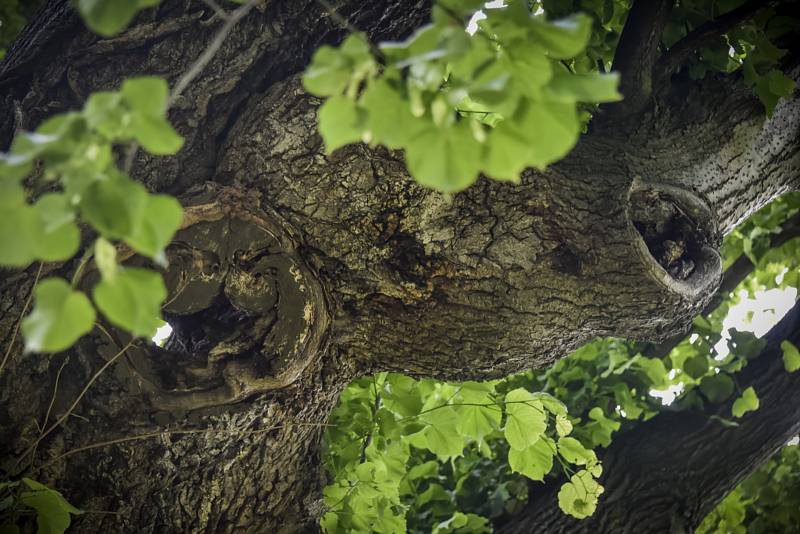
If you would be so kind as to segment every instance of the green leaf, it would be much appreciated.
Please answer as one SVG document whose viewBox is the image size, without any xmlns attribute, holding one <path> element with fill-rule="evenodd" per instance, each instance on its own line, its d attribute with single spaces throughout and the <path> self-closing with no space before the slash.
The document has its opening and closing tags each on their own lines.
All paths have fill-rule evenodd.
<svg viewBox="0 0 800 534">
<path fill-rule="evenodd" d="M 696 354 L 696 355 L 684 361 L 683 366 L 684 372 L 694 379 L 698 379 L 704 376 L 709 371 L 709 360 L 707 354 Z"/>
<path fill-rule="evenodd" d="M 63 194 L 49 193 L 42 196 L 34 206 L 28 206 L 20 189 L 12 187 L 0 189 L 0 194 L 4 192 L 8 195 L 0 203 L 0 216 L 13 223 L 0 225 L 0 264 L 21 267 L 25 267 L 37 258 L 46 261 L 58 261 L 67 259 L 74 255 L 79 246 L 80 236 L 78 228 L 73 221 L 74 211 Z"/>
<path fill-rule="evenodd" d="M 596 508 L 599 496 L 604 490 L 591 475 L 588 471 L 583 470 L 572 476 L 569 481 L 562 486 L 558 496 L 559 507 L 566 513 L 581 520 L 593 514 Z"/>
<path fill-rule="evenodd" d="M 555 445 L 550 438 L 543 436 L 541 438 L 524 450 L 520 450 L 511 448 L 508 453 L 508 461 L 512 471 L 520 473 L 533 480 L 543 481 L 545 475 L 551 471 L 553 463 L 553 457 L 555 453 Z"/>
<path fill-rule="evenodd" d="M 318 111 L 319 131 L 325 143 L 326 151 L 328 155 L 341 146 L 361 141 L 364 133 L 366 118 L 366 112 L 358 107 L 352 100 L 344 96 L 336 96 L 328 98 Z"/>
<path fill-rule="evenodd" d="M 183 138 L 177 133 L 166 119 L 165 114 L 169 92 L 168 85 L 164 79 L 156 77 L 141 77 L 125 80 L 120 91 L 131 111 L 128 131 L 149 153 L 157 155 L 168 155 L 175 154 L 183 145 Z"/>
<path fill-rule="evenodd" d="M 130 131 L 133 136 L 141 145 L 146 150 L 150 153 L 156 155 L 171 155 L 177 153 L 183 145 L 184 140 L 173 128 L 165 118 L 141 114 L 133 114 L 131 118 Z"/>
<path fill-rule="evenodd" d="M 73 256 L 77 251 L 80 245 L 80 231 L 74 222 L 75 213 L 65 194 L 49 193 L 42 196 L 33 207 L 38 216 L 38 223 L 35 232 L 36 258 L 46 261 L 56 261 L 65 260 Z"/>
<path fill-rule="evenodd" d="M 476 514 L 465 514 L 461 512 L 456 512 L 448 520 L 440 522 L 433 527 L 432 534 L 458 533 L 471 534 L 488 534 L 494 531 L 489 527 L 489 520 Z"/>
<path fill-rule="evenodd" d="M 129 120 L 128 112 L 123 103 L 123 99 L 121 94 L 117 92 L 97 92 L 90 94 L 84 107 L 84 115 L 90 127 L 98 131 L 110 139 L 126 136 L 125 129 Z"/>
<path fill-rule="evenodd" d="M 338 49 L 327 45 L 322 46 L 314 53 L 311 63 L 304 72 L 303 79 L 304 87 L 308 92 L 317 96 L 332 96 L 339 95 L 369 74 L 375 67 L 375 63 L 365 36 L 359 33 L 355 33 L 348 36 Z"/>
<path fill-rule="evenodd" d="M 115 277 L 118 270 L 118 265 L 116 259 L 116 250 L 114 246 L 104 238 L 100 237 L 95 241 L 94 252 L 94 260 L 103 278 L 111 279 Z"/>
<path fill-rule="evenodd" d="M 643 371 L 650 382 L 652 387 L 657 388 L 666 385 L 667 372 L 662 360 L 657 358 L 649 358 L 641 357 L 636 362 L 636 366 Z"/>
<path fill-rule="evenodd" d="M 542 404 L 534 399 L 531 393 L 523 388 L 518 388 L 507 393 L 505 398 L 506 422 L 504 434 L 512 449 L 525 450 L 539 440 L 546 429 L 546 415 Z"/>
<path fill-rule="evenodd" d="M 38 250 L 36 243 L 36 237 L 39 232 L 40 220 L 35 210 L 31 207 L 25 204 L 24 201 L 16 206 L 10 203 L 0 206 L 0 217 L 5 221 L 14 221 L 14 224 L 0 223 L 0 265 L 4 265 L 16 267 L 25 267 L 35 260 Z"/>
<path fill-rule="evenodd" d="M 796 87 L 795 81 L 777 69 L 772 69 L 766 76 L 770 91 L 775 95 L 779 97 L 790 97 L 793 93 Z"/>
<path fill-rule="evenodd" d="M 93 291 L 93 297 L 97 306 L 109 320 L 113 324 L 128 331 L 134 336 L 151 337 L 163 322 L 160 316 L 160 307 L 167 294 L 161 275 L 151 270 L 140 268 L 125 268 L 119 270 L 116 276 L 112 279 L 104 279 L 96 285 Z"/>
<path fill-rule="evenodd" d="M 181 205 L 175 198 L 167 195 L 156 195 L 148 194 L 139 218 L 139 224 L 134 226 L 132 232 L 124 239 L 134 250 L 151 258 L 157 257 L 169 243 L 182 222 L 183 212 Z"/>
<path fill-rule="evenodd" d="M 427 441 L 427 448 L 439 457 L 440 461 L 453 457 L 461 456 L 465 444 L 464 439 L 458 432 L 454 421 L 444 424 L 430 425 L 424 430 L 424 434 Z"/>
<path fill-rule="evenodd" d="M 367 129 L 370 143 L 379 143 L 394 149 L 401 148 L 413 137 L 420 128 L 420 124 L 410 112 L 410 104 L 387 80 L 381 79 L 371 83 L 362 95 L 360 103 L 367 113 Z"/>
<path fill-rule="evenodd" d="M 572 432 L 573 426 L 571 422 L 566 417 L 561 415 L 557 415 L 555 425 L 557 434 L 560 436 L 566 436 Z"/>
<path fill-rule="evenodd" d="M 152 76 L 145 76 L 127 79 L 123 83 L 120 92 L 122 96 L 133 112 L 154 117 L 163 117 L 166 109 L 169 92 L 169 88 L 167 82 L 163 78 Z"/>
<path fill-rule="evenodd" d="M 577 439 L 569 437 L 561 437 L 558 442 L 558 452 L 564 459 L 573 464 L 582 465 L 593 465 L 598 461 L 594 451 L 585 448 Z"/>
<path fill-rule="evenodd" d="M 536 400 L 542 403 L 542 404 L 548 411 L 557 416 L 566 417 L 568 413 L 566 405 L 562 401 L 550 394 L 545 392 L 533 392 L 532 397 Z"/>
<path fill-rule="evenodd" d="M 470 128 L 463 121 L 450 126 L 441 128 L 431 125 L 418 133 L 406 146 L 406 159 L 409 172 L 420 184 L 445 192 L 456 192 L 464 189 L 473 183 L 478 176 L 481 146 L 475 139 Z"/>
<path fill-rule="evenodd" d="M 541 169 L 564 156 L 571 150 L 578 138 L 580 130 L 574 104 L 526 101 L 514 118 L 502 121 L 489 135 L 488 152 L 484 161 L 483 170 L 494 178 L 518 180 L 518 174 L 526 167 L 531 166 Z"/>
<path fill-rule="evenodd" d="M 479 440 L 499 427 L 502 417 L 502 409 L 498 406 L 478 406 L 466 405 L 458 407 L 457 429 L 462 435 Z M 482 397 L 464 398 L 465 401 L 476 404 L 484 403 L 488 404 L 490 397 L 486 395 Z"/>
<path fill-rule="evenodd" d="M 555 59 L 568 59 L 577 55 L 586 48 L 591 34 L 592 20 L 589 16 L 581 13 L 553 22 L 547 22 L 541 17 L 534 17 L 530 19 L 531 23 L 530 28 L 535 38 L 546 47 L 550 56 Z"/>
<path fill-rule="evenodd" d="M 740 418 L 746 413 L 752 411 L 757 410 L 759 406 L 759 400 L 752 386 L 744 390 L 739 398 L 735 400 L 732 406 L 732 413 L 734 417 Z"/>
<path fill-rule="evenodd" d="M 142 221 L 142 217 L 147 200 L 147 190 L 140 184 L 123 175 L 113 175 L 112 177 L 92 183 L 85 191 L 80 203 L 81 212 L 84 218 L 105 237 L 115 239 L 125 239 L 135 234 Z"/>
<path fill-rule="evenodd" d="M 727 343 L 731 352 L 738 356 L 750 359 L 758 357 L 763 349 L 766 345 L 766 341 L 755 336 L 752 332 L 742 331 L 733 328 L 729 330 L 730 338 Z"/>
<path fill-rule="evenodd" d="M 20 499 L 21 503 L 36 510 L 38 527 L 37 534 L 61 534 L 70 526 L 71 518 L 70 514 L 78 515 L 84 512 L 69 504 L 60 493 L 28 478 L 23 478 L 24 483 L 34 491 L 20 493 Z"/>
<path fill-rule="evenodd" d="M 108 37 L 116 34 L 123 30 L 131 22 L 138 11 L 146 7 L 157 5 L 160 0 L 77 0 L 78 11 L 88 26 L 95 32 L 103 36 Z"/>
<path fill-rule="evenodd" d="M 21 327 L 25 340 L 26 350 L 36 352 L 56 352 L 68 348 L 79 338 L 92 329 L 95 318 L 95 312 L 89 300 L 83 293 L 73 290 L 65 280 L 58 278 L 50 278 L 39 282 L 34 292 L 34 307 L 32 313 L 23 320 Z"/>
<path fill-rule="evenodd" d="M 780 346 L 782 350 L 784 366 L 787 372 L 791 373 L 800 370 L 800 352 L 796 346 L 788 340 L 784 340 Z"/>
<path fill-rule="evenodd" d="M 700 384 L 700 390 L 710 401 L 717 404 L 723 402 L 731 396 L 734 390 L 734 385 L 733 381 L 729 375 L 725 373 L 720 373 L 709 376 L 703 378 Z"/>
<path fill-rule="evenodd" d="M 596 103 L 613 102 L 621 100 L 623 96 L 618 92 L 619 80 L 618 72 L 607 74 L 595 72 L 584 74 L 575 74 L 564 72 L 555 76 L 546 87 L 546 94 L 549 99 L 564 102 L 576 102 Z"/>
</svg>

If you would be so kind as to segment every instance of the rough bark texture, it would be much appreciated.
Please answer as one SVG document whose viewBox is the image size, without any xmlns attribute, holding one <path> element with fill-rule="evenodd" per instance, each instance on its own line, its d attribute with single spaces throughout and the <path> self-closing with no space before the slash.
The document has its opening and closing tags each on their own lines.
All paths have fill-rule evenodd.
<svg viewBox="0 0 800 534">
<path fill-rule="evenodd" d="M 711 417 L 715 415 L 729 420 L 733 399 L 721 405 L 710 405 L 705 412 L 665 412 L 617 437 L 602 455 L 604 474 L 601 480 L 606 489 L 593 516 L 579 521 L 565 515 L 557 507 L 558 484 L 550 484 L 532 495 L 526 510 L 500 531 L 505 534 L 518 533 L 691 533 L 724 496 L 800 431 L 800 372 L 788 373 L 784 367 L 780 342 L 787 339 L 795 343 L 800 342 L 800 303 L 796 305 L 765 337 L 767 344 L 758 357 L 736 377 L 741 390 L 753 386 L 760 400 L 760 408 L 743 416 L 736 428 L 727 428 Z"/>
<path fill-rule="evenodd" d="M 345 33 L 315 1 L 265 2 L 243 20 L 202 75 L 174 105 L 169 116 L 187 142 L 175 157 L 154 158 L 140 152 L 132 174 L 154 191 L 172 192 L 188 206 L 237 197 L 246 214 L 224 207 L 225 217 L 187 227 L 171 249 L 170 295 L 184 301 L 166 312 L 179 331 L 163 351 L 140 344 L 97 381 L 66 423 L 40 443 L 35 454 L 18 461 L 50 413 L 50 423 L 63 413 L 94 371 L 126 341 L 113 331 L 111 342 L 98 330 L 72 350 L 49 358 L 22 354 L 18 343 L 0 380 L 0 466 L 8 475 L 46 464 L 35 476 L 63 490 L 80 507 L 119 514 L 87 514 L 78 521 L 75 531 L 208 532 L 296 531 L 314 524 L 320 511 L 318 448 L 323 425 L 342 388 L 358 374 L 386 369 L 451 379 L 495 377 L 550 363 L 599 334 L 658 341 L 685 327 L 711 296 L 720 279 L 718 246 L 721 233 L 780 193 L 800 187 L 798 139 L 800 100 L 781 103 L 770 121 L 738 76 L 710 77 L 702 83 L 678 81 L 654 93 L 653 104 L 635 125 L 589 133 L 566 159 L 543 173 L 527 172 L 520 185 L 482 181 L 450 200 L 416 185 L 406 173 L 401 154 L 358 145 L 325 156 L 314 125 L 318 101 L 303 92 L 298 75 L 320 43 L 337 43 Z M 0 66 L 0 143 L 6 147 L 16 129 L 32 129 L 50 114 L 81 106 L 90 91 L 116 88 L 124 77 L 156 73 L 174 83 L 206 45 L 220 23 L 203 3 L 174 0 L 141 14 L 132 29 L 105 41 L 87 32 L 64 0 L 52 2 L 23 35 Z M 427 19 L 428 2 L 342 2 L 336 10 L 375 39 L 400 38 Z M 0 331 L 4 350 L 30 291 L 35 266 L 24 272 L 5 272 L 0 287 Z M 213 429 L 113 444 L 52 459 L 88 444 L 167 429 Z M 301 295 L 300 286 L 320 289 L 287 308 L 275 295 Z M 683 239 L 686 253 L 665 258 L 665 239 Z M 44 274 L 71 275 L 77 264 L 46 265 Z M 65 361 L 52 411 L 48 410 L 57 372 Z"/>
</svg>

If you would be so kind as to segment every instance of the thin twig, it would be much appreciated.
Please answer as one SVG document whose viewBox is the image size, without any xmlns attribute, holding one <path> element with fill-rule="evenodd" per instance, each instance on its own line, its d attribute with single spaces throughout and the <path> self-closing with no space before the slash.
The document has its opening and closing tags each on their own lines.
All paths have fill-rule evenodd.
<svg viewBox="0 0 800 534">
<path fill-rule="evenodd" d="M 227 37 L 234 27 L 242 18 L 248 14 L 250 10 L 263 0 L 249 0 L 247 3 L 238 8 L 229 15 L 223 26 L 218 32 L 210 44 L 197 59 L 191 67 L 187 70 L 174 87 L 169 97 L 167 104 L 167 109 L 174 103 L 193 80 L 198 76 L 211 60 L 220 48 Z"/>
<path fill-rule="evenodd" d="M 21 462 L 29 454 L 34 451 L 40 441 L 65 421 L 71 414 L 93 384 L 105 370 L 125 353 L 133 344 L 135 340 L 132 339 L 117 353 L 111 358 L 93 375 L 73 402 L 63 415 L 37 438 L 34 443 L 25 450 L 20 457 L 17 463 Z"/>
<path fill-rule="evenodd" d="M 251 430 L 204 429 L 189 429 L 165 430 L 135 435 L 94 443 L 69 450 L 49 460 L 34 470 L 36 471 L 41 470 L 55 462 L 81 452 L 134 441 L 149 439 L 157 437 L 176 435 L 203 434 L 207 433 L 214 434 L 243 435 L 255 435 L 289 427 L 293 425 L 304 426 L 311 426 L 328 427 L 333 425 L 325 423 L 320 423 L 300 422 L 292 421 L 292 422 L 276 425 L 261 429 Z"/>
<path fill-rule="evenodd" d="M 251 0 L 230 14 L 225 13 L 213 0 L 205 0 L 205 3 L 214 9 L 217 16 L 221 17 L 225 22 L 210 44 L 183 75 L 173 89 L 168 98 L 165 111 L 169 109 L 193 80 L 197 77 L 211 60 L 234 27 L 252 8 L 263 0 Z M 134 141 L 129 144 L 124 160 L 123 169 L 126 174 L 130 174 L 140 145 Z"/>
<path fill-rule="evenodd" d="M 44 418 L 41 427 L 42 431 L 46 426 L 48 421 L 57 395 L 59 382 L 63 369 L 69 360 L 69 355 L 63 361 L 57 373 L 55 380 L 54 386 L 53 393 Z M 35 459 L 36 446 L 30 455 Z M 40 436 L 41 439 L 41 433 Z"/>
<path fill-rule="evenodd" d="M 326 11 L 334 22 L 335 22 L 340 26 L 346 29 L 352 33 L 357 33 L 361 31 L 353 25 L 349 20 L 338 13 L 332 4 L 331 4 L 326 0 L 316 0 Z"/>
<path fill-rule="evenodd" d="M 214 0 L 203 0 L 206 5 L 212 8 L 216 16 L 223 20 L 227 20 L 229 17 L 228 13 Z"/>
<path fill-rule="evenodd" d="M 139 147 L 139 143 L 135 141 L 131 141 L 126 151 L 123 167 L 125 174 L 129 174 L 132 168 L 136 156 L 138 152 Z"/>
<path fill-rule="evenodd" d="M 74 274 L 71 280 L 71 285 L 76 288 L 82 277 L 85 269 L 88 263 L 92 257 L 94 252 L 94 247 L 89 246 L 85 249 L 84 253 L 81 258 Z"/>
<path fill-rule="evenodd" d="M 345 17 L 338 13 L 332 4 L 326 0 L 316 0 L 325 10 L 334 22 L 351 33 L 363 33 Z M 367 39 L 367 43 L 374 56 L 380 61 L 384 61 L 385 57 L 383 53 L 371 40 Z"/>
<path fill-rule="evenodd" d="M 21 324 L 21 322 L 30 304 L 34 292 L 37 286 L 43 267 L 43 263 L 40 263 L 36 274 L 34 280 L 32 287 L 19 318 L 16 323 L 13 331 L 12 336 L 3 358 L 2 362 L 0 362 L 0 374 L 2 373 L 8 360 Z"/>
</svg>

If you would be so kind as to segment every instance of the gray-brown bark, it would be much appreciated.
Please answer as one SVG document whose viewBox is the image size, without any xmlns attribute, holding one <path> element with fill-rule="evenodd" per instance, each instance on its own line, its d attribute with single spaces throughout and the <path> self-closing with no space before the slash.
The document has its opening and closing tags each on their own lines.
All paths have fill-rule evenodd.
<svg viewBox="0 0 800 534">
<path fill-rule="evenodd" d="M 525 511 L 499 531 L 503 533 L 691 533 L 724 496 L 800 431 L 800 372 L 788 373 L 784 367 L 780 345 L 785 338 L 796 344 L 800 341 L 800 303 L 796 305 L 765 337 L 767 344 L 759 356 L 736 377 L 739 388 L 754 387 L 760 400 L 760 408 L 743 416 L 737 427 L 729 428 L 710 418 L 715 415 L 729 420 L 733 399 L 721 405 L 709 405 L 704 412 L 665 412 L 625 433 L 615 437 L 610 447 L 601 454 L 605 470 L 601 480 L 606 490 L 601 496 L 595 515 L 582 521 L 564 515 L 557 507 L 558 484 L 550 484 L 533 494 Z"/>
<path fill-rule="evenodd" d="M 783 191 L 799 188 L 798 155 L 799 101 L 784 102 L 767 122 L 758 103 L 735 75 L 664 88 L 636 127 L 587 134 L 568 158 L 544 173 L 527 172 L 520 185 L 482 181 L 450 200 L 418 186 L 409 179 L 400 154 L 358 145 L 325 156 L 314 125 L 318 101 L 303 92 L 298 75 L 319 43 L 339 41 L 344 34 L 316 2 L 266 2 L 241 22 L 203 74 L 174 105 L 169 116 L 187 142 L 176 157 L 154 158 L 140 152 L 132 174 L 153 190 L 174 193 L 187 205 L 212 191 L 248 199 L 244 203 L 275 235 L 266 262 L 289 259 L 301 267 L 309 284 L 320 286 L 319 313 L 309 349 L 282 353 L 275 332 L 306 332 L 282 327 L 304 318 L 271 305 L 253 309 L 226 291 L 238 271 L 250 281 L 267 271 L 187 238 L 172 248 L 171 298 L 179 292 L 181 279 L 192 281 L 225 258 L 214 286 L 231 313 L 210 338 L 172 339 L 173 354 L 139 347 L 99 380 L 67 423 L 40 443 L 34 465 L 86 444 L 169 428 L 215 428 L 215 432 L 146 439 L 81 452 L 48 464 L 38 476 L 64 490 L 80 507 L 120 511 L 119 515 L 84 515 L 76 530 L 243 532 L 283 526 L 290 531 L 315 522 L 320 474 L 317 458 L 321 428 L 342 387 L 360 373 L 387 369 L 452 379 L 496 377 L 551 362 L 598 334 L 657 340 L 682 329 L 711 296 L 720 276 L 716 249 L 721 233 Z M 0 67 L 0 140 L 6 145 L 17 128 L 31 129 L 50 114 L 80 106 L 90 91 L 115 88 L 125 76 L 159 74 L 174 82 L 207 44 L 219 22 L 203 4 L 170 1 L 142 15 L 135 26 L 116 38 L 101 40 L 85 31 L 63 2 L 54 2 Z M 98 331 L 73 350 L 49 359 L 13 350 L 12 363 L 0 378 L 1 467 L 16 475 L 16 460 L 38 433 L 32 421 L 43 421 L 58 368 L 67 356 L 50 422 L 57 417 L 114 348 Z M 402 37 L 426 19 L 428 2 L 338 2 L 339 12 L 376 39 Z M 31 269 L 4 277 L 0 317 L 4 349 L 31 287 Z M 664 269 L 654 257 L 667 237 L 685 240 L 687 253 Z M 184 331 L 198 332 L 184 316 L 212 308 L 188 304 L 171 314 Z M 291 292 L 290 268 L 276 270 L 269 287 Z M 46 267 L 46 272 L 71 276 L 76 264 Z M 244 244 L 245 257 L 262 258 L 251 253 L 264 247 Z M 228 327 L 241 343 L 219 338 Z M 258 302 L 273 290 L 251 291 Z M 672 226 L 679 235 L 664 236 L 664 228 Z M 276 353 L 289 359 L 276 366 Z M 276 426 L 271 432 L 242 434 Z"/>
</svg>

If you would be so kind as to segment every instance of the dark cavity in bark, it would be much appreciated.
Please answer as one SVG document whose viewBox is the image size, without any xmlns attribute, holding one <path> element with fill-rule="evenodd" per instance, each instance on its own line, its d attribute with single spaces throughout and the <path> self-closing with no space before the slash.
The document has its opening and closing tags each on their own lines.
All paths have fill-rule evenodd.
<svg viewBox="0 0 800 534">
<path fill-rule="evenodd" d="M 146 391 L 155 408 L 168 411 L 197 409 L 238 402 L 253 395 L 285 387 L 297 380 L 319 347 L 327 320 L 325 300 L 316 277 L 296 252 L 295 242 L 282 221 L 254 207 L 237 189 L 208 186 L 208 190 L 188 200 L 182 227 L 165 252 L 169 265 L 164 274 L 168 292 L 163 314 L 173 330 L 163 347 L 131 348 L 128 358 L 132 368 L 133 388 Z M 139 257 L 133 257 L 129 263 L 142 263 Z M 120 332 L 114 332 L 123 341 L 126 336 Z"/>
<path fill-rule="evenodd" d="M 721 261 L 715 246 L 719 238 L 714 218 L 707 204 L 700 198 L 684 189 L 661 184 L 643 184 L 636 182 L 632 187 L 629 199 L 629 217 L 654 263 L 652 267 L 666 284 L 686 294 L 697 294 L 719 279 L 721 272 Z"/>
</svg>

